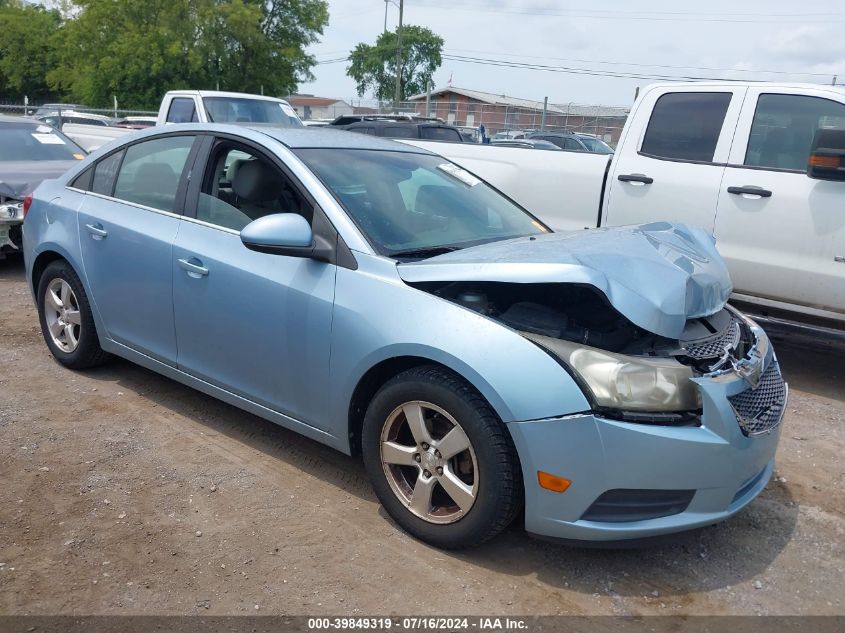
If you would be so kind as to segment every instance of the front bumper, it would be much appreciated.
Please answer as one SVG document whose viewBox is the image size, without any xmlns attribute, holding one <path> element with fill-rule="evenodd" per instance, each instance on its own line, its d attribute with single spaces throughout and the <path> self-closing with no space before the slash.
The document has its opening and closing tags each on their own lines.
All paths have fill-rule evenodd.
<svg viewBox="0 0 845 633">
<path fill-rule="evenodd" d="M 749 436 L 744 434 L 728 398 L 749 389 L 749 366 L 695 379 L 703 400 L 702 425 L 694 427 L 674 427 L 623 422 L 588 413 L 551 419 L 512 423 L 508 425 L 520 457 L 525 481 L 526 503 L 525 526 L 527 531 L 543 536 L 577 540 L 608 541 L 643 538 L 681 531 L 712 524 L 728 518 L 752 501 L 765 487 L 773 472 L 775 454 L 780 433 L 780 417 L 770 432 Z M 642 520 L 600 521 L 587 520 L 583 517 L 602 494 L 612 490 L 686 490 L 695 492 L 686 509 L 675 514 Z M 758 356 L 749 361 L 758 376 L 776 361 L 765 334 L 756 328 Z M 537 471 L 543 471 L 571 480 L 572 484 L 563 494 L 542 489 L 537 482 Z"/>
<path fill-rule="evenodd" d="M 2 257 L 4 251 L 18 251 L 21 247 L 21 229 L 23 222 L 23 213 L 20 203 L 10 201 L 0 205 L 0 257 Z"/>
</svg>

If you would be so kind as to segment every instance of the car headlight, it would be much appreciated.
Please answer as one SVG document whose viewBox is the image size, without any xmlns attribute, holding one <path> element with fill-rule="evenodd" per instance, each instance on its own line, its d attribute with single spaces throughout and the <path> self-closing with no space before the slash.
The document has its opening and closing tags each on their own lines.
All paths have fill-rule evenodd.
<svg viewBox="0 0 845 633">
<path fill-rule="evenodd" d="M 0 219 L 23 219 L 23 202 L 11 202 L 0 205 Z"/>
<path fill-rule="evenodd" d="M 693 374 L 690 368 L 671 358 L 649 358 L 621 355 L 559 339 L 523 332 L 522 335 L 531 340 L 561 360 L 576 373 L 590 391 L 596 405 L 617 410 L 645 412 L 674 412 L 693 411 L 701 408 L 701 400 L 696 384 L 691 381 Z"/>
</svg>

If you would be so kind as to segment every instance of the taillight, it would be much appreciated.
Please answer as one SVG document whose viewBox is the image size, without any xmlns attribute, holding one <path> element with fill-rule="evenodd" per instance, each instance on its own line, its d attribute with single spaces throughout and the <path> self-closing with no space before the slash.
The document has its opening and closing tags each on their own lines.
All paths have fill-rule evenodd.
<svg viewBox="0 0 845 633">
<path fill-rule="evenodd" d="M 33 201 L 32 195 L 30 194 L 24 197 L 22 210 L 23 212 L 23 217 L 25 218 L 30 208 Z"/>
</svg>

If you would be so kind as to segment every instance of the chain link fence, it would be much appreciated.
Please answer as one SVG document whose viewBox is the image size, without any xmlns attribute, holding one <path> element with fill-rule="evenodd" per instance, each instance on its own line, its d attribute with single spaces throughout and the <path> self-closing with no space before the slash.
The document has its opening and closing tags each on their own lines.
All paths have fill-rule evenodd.
<svg viewBox="0 0 845 633">
<path fill-rule="evenodd" d="M 331 121 L 339 116 L 403 114 L 434 117 L 452 125 L 478 128 L 483 125 L 487 136 L 492 138 L 497 134 L 541 130 L 583 133 L 593 135 L 614 146 L 618 140 L 628 114 L 628 108 L 601 105 L 567 104 L 548 104 L 544 111 L 543 104 L 533 107 L 504 104 L 495 104 L 439 99 L 433 100 L 427 105 L 424 99 L 401 102 L 399 108 L 394 108 L 392 103 L 361 99 L 338 100 L 328 104 L 297 106 L 292 98 L 296 110 L 303 120 Z M 99 109 L 73 104 L 42 104 L 0 103 L 0 115 L 51 117 L 61 116 L 63 122 L 110 124 L 116 120 L 131 116 L 157 117 L 157 111 L 121 109 Z"/>
<path fill-rule="evenodd" d="M 78 114 L 83 115 L 93 115 L 93 117 L 112 120 L 119 119 L 129 116 L 157 116 L 157 111 L 123 109 L 98 109 L 76 104 L 62 103 L 47 103 L 41 104 L 6 102 L 0 102 L 0 115 L 13 116 L 48 116 L 52 115 L 66 117 Z"/>
<path fill-rule="evenodd" d="M 395 109 L 392 102 L 383 102 L 358 99 L 350 99 L 319 106 L 295 107 L 303 120 L 333 120 L 339 116 L 354 115 L 369 115 L 406 114 L 416 116 L 429 116 L 457 126 L 478 127 L 483 125 L 487 136 L 492 137 L 499 133 L 513 133 L 541 130 L 584 133 L 596 136 L 613 145 L 617 143 L 628 114 L 629 108 L 600 105 L 589 105 L 573 103 L 561 104 L 548 104 L 544 110 L 542 102 L 535 107 L 504 104 L 492 104 L 467 101 L 455 101 L 442 99 L 432 100 L 427 106 L 424 99 L 403 102 Z"/>
</svg>

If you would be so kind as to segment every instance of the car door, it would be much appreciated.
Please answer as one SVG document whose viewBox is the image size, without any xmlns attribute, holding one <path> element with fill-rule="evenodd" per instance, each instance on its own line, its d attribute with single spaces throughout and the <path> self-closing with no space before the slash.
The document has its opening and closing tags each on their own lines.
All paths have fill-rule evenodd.
<svg viewBox="0 0 845 633">
<path fill-rule="evenodd" d="M 798 304 L 845 313 L 845 292 L 834 290 L 845 287 L 845 266 L 835 258 L 845 255 L 845 183 L 811 179 L 805 174 L 814 134 L 819 127 L 845 128 L 845 96 L 833 93 L 827 98 L 803 94 L 797 89 L 750 88 L 737 130 L 736 140 L 722 184 L 715 232 L 720 251 L 728 262 L 736 292 L 760 298 Z"/>
<path fill-rule="evenodd" d="M 110 154 L 96 163 L 90 187 L 78 215 L 78 220 L 83 266 L 95 306 L 111 339 L 163 362 L 176 365 L 176 343 L 173 319 L 172 286 L 172 250 L 184 201 L 188 173 L 194 156 L 195 135 L 178 134 L 146 139 Z"/>
<path fill-rule="evenodd" d="M 209 140 L 202 177 L 194 182 L 188 195 L 189 207 L 176 240 L 172 259 L 173 289 L 179 369 L 254 402 L 318 428 L 328 429 L 326 387 L 328 380 L 331 327 L 336 266 L 322 261 L 253 251 L 244 246 L 238 233 L 252 220 L 273 213 L 298 213 L 313 221 L 316 206 L 312 198 L 271 153 L 242 139 L 232 137 Z"/>
<path fill-rule="evenodd" d="M 607 183 L 604 225 L 615 226 L 660 221 L 677 221 L 699 226 L 711 231 L 714 227 L 719 190 L 746 88 L 728 86 L 704 91 L 696 87 L 672 88 L 655 88 L 644 94 L 634 112 L 613 161 Z"/>
</svg>

